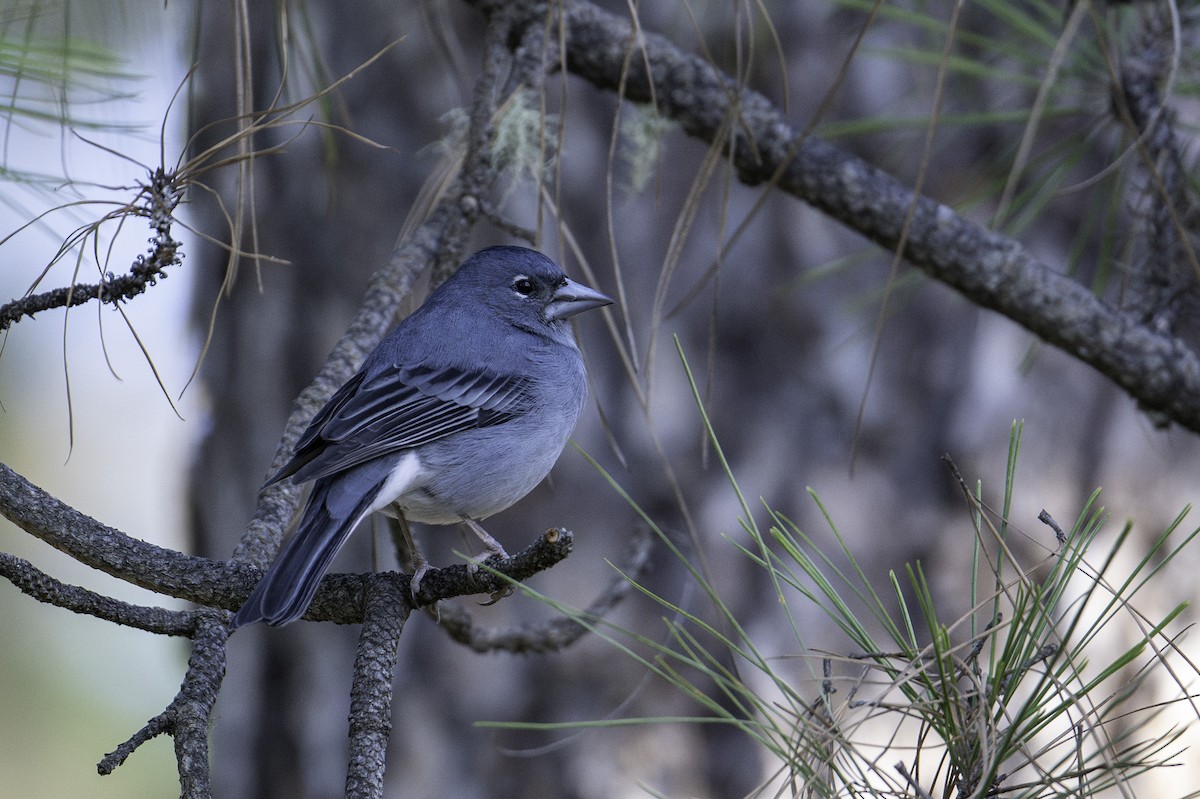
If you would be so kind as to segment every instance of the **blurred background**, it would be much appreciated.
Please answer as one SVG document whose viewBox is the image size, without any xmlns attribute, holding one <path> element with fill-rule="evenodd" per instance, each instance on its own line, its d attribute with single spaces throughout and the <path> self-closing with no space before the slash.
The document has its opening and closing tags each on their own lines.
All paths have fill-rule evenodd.
<svg viewBox="0 0 1200 799">
<path fill-rule="evenodd" d="M 795 671 L 798 690 L 818 697 L 821 681 L 789 628 L 774 622 L 775 591 L 742 552 L 741 508 L 706 438 L 673 338 L 679 338 L 722 446 L 753 513 L 762 499 L 834 553 L 837 544 L 811 487 L 873 581 L 920 561 L 949 619 L 969 610 L 970 510 L 940 458 L 944 452 L 999 506 L 1012 423 L 1025 422 L 1010 517 L 1032 562 L 1054 549 L 1053 534 L 1036 520 L 1043 507 L 1067 527 L 1096 487 L 1112 515 L 1107 540 L 1133 519 L 1133 561 L 1197 495 L 1197 436 L 1156 426 L 1104 377 L 910 268 L 793 198 L 742 185 L 703 146 L 653 114 L 570 76 L 553 75 L 539 100 L 562 128 L 561 150 L 542 165 L 560 213 L 543 202 L 528 168 L 510 167 L 493 197 L 506 218 L 539 234 L 539 245 L 579 278 L 582 264 L 560 241 L 573 236 L 603 291 L 622 297 L 621 306 L 578 322 L 593 397 L 574 438 L 681 548 L 707 563 L 708 579 L 765 650 Z M 211 4 L 104 1 L 90 4 L 0 2 L 5 44 L 70 42 L 75 61 L 40 89 L 20 70 L 2 73 L 6 93 L 41 108 L 41 115 L 7 115 L 0 229 L 7 233 L 67 201 L 126 202 L 148 169 L 200 151 L 230 133 L 240 85 L 258 110 L 308 97 L 399 40 L 379 61 L 295 118 L 328 121 L 382 146 L 300 123 L 264 133 L 254 146 L 287 145 L 253 163 L 253 231 L 241 245 L 273 260 L 244 259 L 231 279 L 225 249 L 237 175 L 231 169 L 206 175 L 181 211 L 184 265 L 120 313 L 91 305 L 23 320 L 8 331 L 0 357 L 2 460 L 67 503 L 133 536 L 216 559 L 228 558 L 251 514 L 290 406 L 344 330 L 373 270 L 385 260 L 469 104 L 482 59 L 483 16 L 463 2 Z M 1144 245 L 1141 182 L 1112 117 L 1100 43 L 1155 41 L 1153 2 L 1096 13 L 1071 30 L 1062 10 L 1045 3 L 936 2 L 874 3 L 795 0 L 749 4 L 639 5 L 640 25 L 710 59 L 786 109 L 788 117 L 910 183 L 916 179 L 935 101 L 943 114 L 925 174 L 925 193 L 1019 239 L 1036 255 L 1120 302 L 1123 273 Z M 652 725 L 556 732 L 480 729 L 478 720 L 554 722 L 699 714 L 700 709 L 597 636 L 550 656 L 475 655 L 450 641 L 428 617 L 413 617 L 404 633 L 387 780 L 388 796 L 743 796 L 777 767 L 746 737 L 721 725 Z M 42 606 L 0 582 L 0 782 L 12 796 L 164 796 L 178 792 L 169 741 L 146 745 L 111 777 L 96 777 L 94 764 L 169 703 L 183 674 L 187 646 Z M 233 637 L 212 739 L 215 796 L 335 797 L 344 790 L 349 679 L 357 628 L 299 623 L 283 629 L 250 628 Z M 512 552 L 552 525 L 575 531 L 576 552 L 531 584 L 557 601 L 582 608 L 612 581 L 640 518 L 580 453 L 569 448 L 546 484 L 487 526 Z M 36 282 L 67 233 L 110 209 L 76 204 L 3 241 L 6 295 L 16 298 Z M 172 602 L 83 568 L 4 522 L 0 546 L 59 578 L 146 605 Z M 654 592 L 701 616 L 710 610 L 691 576 L 660 546 L 643 581 Z M 82 260 L 77 280 L 95 283 L 98 268 L 120 273 L 145 246 L 146 229 L 130 222 Z M 1153 619 L 1193 596 L 1197 554 L 1185 551 L 1139 608 Z M 1036 95 L 1050 85 L 1028 168 L 1007 208 L 999 202 Z M 849 654 L 850 645 L 824 615 L 793 602 L 807 649 Z M 500 627 L 555 615 L 547 606 L 519 594 L 471 614 Z M 610 620 L 652 640 L 664 637 L 661 605 L 634 596 Z M 418 530 L 433 564 L 447 564 L 472 544 L 454 530 Z M 1191 141 L 1197 85 L 1186 61 L 1175 82 L 1179 135 Z M 367 571 L 387 537 L 358 534 L 334 568 Z M 938 63 L 953 19 L 957 60 L 937 94 Z M 71 282 L 74 254 L 47 271 L 36 291 Z M 1169 775 L 1176 787 L 1200 780 L 1192 755 Z M 481 223 L 474 244 L 516 243 L 505 232 Z M 1196 35 L 1185 15 L 1180 40 Z M 623 17 L 626 4 L 598 4 Z"/>
</svg>

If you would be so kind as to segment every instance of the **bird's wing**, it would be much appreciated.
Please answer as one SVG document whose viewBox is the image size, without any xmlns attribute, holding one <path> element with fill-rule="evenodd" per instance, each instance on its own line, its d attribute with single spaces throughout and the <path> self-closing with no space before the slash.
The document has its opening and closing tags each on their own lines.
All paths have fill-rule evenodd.
<svg viewBox="0 0 1200 799">
<path fill-rule="evenodd" d="M 502 423 L 527 407 L 528 379 L 479 369 L 418 367 L 387 369 L 369 377 L 362 370 L 333 395 L 298 441 L 293 458 L 270 482 L 293 476 L 297 482 L 325 477 L 379 456 L 425 444 L 457 432 Z"/>
</svg>

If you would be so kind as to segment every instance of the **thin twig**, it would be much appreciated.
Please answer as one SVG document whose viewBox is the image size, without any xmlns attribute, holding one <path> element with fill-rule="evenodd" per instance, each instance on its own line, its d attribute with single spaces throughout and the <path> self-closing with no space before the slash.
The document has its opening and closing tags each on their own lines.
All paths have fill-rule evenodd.
<svg viewBox="0 0 1200 799">
<path fill-rule="evenodd" d="M 138 196 L 142 198 L 142 204 L 127 206 L 106 216 L 105 220 L 119 216 L 133 215 L 146 217 L 155 231 L 148 253 L 136 256 L 127 274 L 121 276 L 109 275 L 97 284 L 72 284 L 36 294 L 31 294 L 0 306 L 0 330 L 6 329 L 19 320 L 50 309 L 75 307 L 95 299 L 114 305 L 141 294 L 167 276 L 166 268 L 181 264 L 180 243 L 170 236 L 174 210 L 182 196 L 174 175 L 160 168 L 151 174 L 149 182 L 143 185 Z M 94 225 L 86 235 L 95 235 Z"/>
<path fill-rule="evenodd" d="M 477 652 L 483 653 L 502 651 L 521 654 L 555 652 L 569 647 L 582 637 L 591 627 L 580 619 L 593 620 L 604 617 L 627 596 L 633 584 L 645 570 L 649 562 L 653 540 L 648 530 L 642 529 L 634 536 L 629 553 L 608 587 L 579 616 L 557 617 L 538 623 L 502 629 L 477 626 L 472 616 L 460 605 L 452 603 L 440 603 L 436 610 L 440 628 L 453 640 Z M 564 545 L 570 548 L 569 531 L 558 531 Z"/>
</svg>

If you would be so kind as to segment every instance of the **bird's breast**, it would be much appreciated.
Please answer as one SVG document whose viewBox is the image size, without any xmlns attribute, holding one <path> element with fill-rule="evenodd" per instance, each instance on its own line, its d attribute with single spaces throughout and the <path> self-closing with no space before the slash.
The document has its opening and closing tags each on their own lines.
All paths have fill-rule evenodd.
<svg viewBox="0 0 1200 799">
<path fill-rule="evenodd" d="M 479 520 L 502 511 L 526 495 L 544 479 L 554 465 L 573 431 L 586 397 L 586 381 L 581 362 L 576 369 L 572 365 L 532 383 L 523 410 L 502 423 L 461 432 L 418 448 L 419 478 L 410 484 L 397 501 L 410 520 L 433 524 L 456 524 L 464 515 Z M 397 475 L 396 486 L 405 482 Z"/>
</svg>

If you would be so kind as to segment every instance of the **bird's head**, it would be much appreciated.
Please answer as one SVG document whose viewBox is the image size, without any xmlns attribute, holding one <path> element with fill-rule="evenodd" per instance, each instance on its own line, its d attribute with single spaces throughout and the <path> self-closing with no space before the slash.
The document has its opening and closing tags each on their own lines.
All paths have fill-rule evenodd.
<svg viewBox="0 0 1200 799">
<path fill-rule="evenodd" d="M 568 278 L 554 261 L 534 250 L 512 246 L 496 246 L 479 251 L 470 257 L 447 283 L 454 282 L 473 293 L 503 318 L 519 327 L 535 330 L 547 326 L 553 329 L 565 328 L 566 320 L 579 313 L 611 304 L 613 300 L 603 293 Z"/>
</svg>

